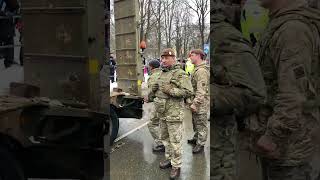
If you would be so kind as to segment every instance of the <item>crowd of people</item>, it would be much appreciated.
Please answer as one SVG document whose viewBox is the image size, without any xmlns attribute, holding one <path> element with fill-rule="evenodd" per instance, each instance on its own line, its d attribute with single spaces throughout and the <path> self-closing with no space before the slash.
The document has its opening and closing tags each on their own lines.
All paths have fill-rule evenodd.
<svg viewBox="0 0 320 180">
<path fill-rule="evenodd" d="M 9 68 L 12 64 L 18 64 L 14 60 L 15 48 L 14 50 L 15 45 L 15 41 L 14 39 L 16 35 L 16 32 L 20 33 L 20 42 L 22 41 L 22 37 L 21 35 L 22 31 L 22 27 L 21 18 L 17 15 L 19 15 L 20 7 L 20 2 L 16 0 L 0 0 L 0 59 L 4 58 L 3 59 L 3 61 L 5 68 Z M 20 53 L 20 65 L 23 65 L 23 55 L 22 48 L 21 46 Z"/>
<path fill-rule="evenodd" d="M 116 81 L 116 74 L 117 64 L 115 59 L 113 55 L 110 55 L 109 63 L 110 69 L 110 77 L 109 75 L 111 83 L 117 82 Z"/>
<path fill-rule="evenodd" d="M 187 75 L 191 76 L 192 72 L 194 71 L 195 65 L 192 63 L 190 58 L 191 54 L 189 52 L 189 57 L 185 59 L 181 58 L 176 58 L 176 61 L 179 66 L 180 64 L 180 68 L 186 72 L 187 74 Z M 204 53 L 204 60 L 203 60 L 209 67 L 210 65 L 210 63 L 206 53 Z M 145 66 L 145 73 L 150 74 L 150 69 L 148 63 Z M 159 62 L 160 63 L 161 63 L 161 59 L 157 58 L 153 59 L 151 59 L 147 62 L 150 62 L 155 60 Z"/>
<path fill-rule="evenodd" d="M 155 141 L 155 145 L 152 151 L 165 153 L 165 160 L 161 161 L 159 165 L 161 169 L 171 168 L 170 179 L 174 179 L 179 178 L 182 164 L 182 146 L 183 124 L 186 107 L 192 111 L 192 118 L 194 134 L 193 138 L 187 141 L 190 144 L 194 146 L 192 152 L 196 154 L 204 152 L 204 146 L 207 140 L 208 132 L 208 118 L 207 116 L 209 108 L 209 78 L 210 74 L 209 67 L 205 60 L 205 53 L 199 49 L 191 50 L 189 57 L 191 62 L 194 66 L 194 69 L 190 77 L 183 69 L 181 65 L 176 59 L 175 52 L 171 49 L 164 49 L 162 53 L 160 62 L 157 60 L 151 60 L 148 64 L 151 74 L 148 80 L 148 93 L 145 99 L 145 103 L 154 102 L 154 112 L 152 116 L 151 121 L 148 125 L 149 130 Z"/>
</svg>

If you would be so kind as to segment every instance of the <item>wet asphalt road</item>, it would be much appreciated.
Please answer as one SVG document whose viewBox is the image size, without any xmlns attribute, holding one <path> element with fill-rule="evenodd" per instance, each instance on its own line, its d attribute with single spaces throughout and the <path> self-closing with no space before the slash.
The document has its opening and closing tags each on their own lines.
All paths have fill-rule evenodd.
<svg viewBox="0 0 320 180">
<path fill-rule="evenodd" d="M 110 176 L 112 180 L 164 180 L 169 178 L 170 169 L 164 170 L 159 169 L 159 162 L 165 159 L 164 153 L 153 153 L 152 151 L 153 139 L 146 125 L 114 144 L 111 151 L 110 164 Z M 187 139 L 191 138 L 193 134 L 191 119 L 191 113 L 187 110 L 184 123 L 183 150 L 183 163 L 181 171 L 181 179 L 186 180 L 208 180 L 210 172 L 209 139 L 209 137 L 205 148 L 205 152 L 201 154 L 193 155 L 191 146 L 187 144 Z M 150 113 L 150 109 L 153 106 L 149 104 L 145 104 L 145 113 L 143 118 L 139 120 L 135 119 L 120 119 L 120 127 L 119 136 L 149 121 Z"/>
</svg>

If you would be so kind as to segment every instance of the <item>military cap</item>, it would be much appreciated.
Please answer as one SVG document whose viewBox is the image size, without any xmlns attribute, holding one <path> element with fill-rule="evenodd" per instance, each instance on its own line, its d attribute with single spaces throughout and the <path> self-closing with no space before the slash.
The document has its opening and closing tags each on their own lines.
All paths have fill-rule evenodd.
<svg viewBox="0 0 320 180">
<path fill-rule="evenodd" d="M 190 54 L 195 53 L 193 54 L 198 54 L 204 56 L 205 56 L 205 54 L 203 50 L 199 49 L 195 49 L 191 51 Z"/>
<path fill-rule="evenodd" d="M 161 54 L 161 58 L 163 56 L 175 56 L 175 54 L 174 50 L 173 50 L 169 48 L 165 49 L 164 49 Z"/>
<path fill-rule="evenodd" d="M 204 58 L 206 55 L 203 50 L 199 49 L 193 49 L 195 50 L 191 50 L 190 55 L 192 54 L 196 54 L 200 55 L 201 59 L 205 59 Z"/>
<path fill-rule="evenodd" d="M 154 68 L 159 68 L 160 66 L 160 62 L 158 60 L 154 59 L 155 60 L 150 60 L 148 64 L 150 66 Z"/>
</svg>

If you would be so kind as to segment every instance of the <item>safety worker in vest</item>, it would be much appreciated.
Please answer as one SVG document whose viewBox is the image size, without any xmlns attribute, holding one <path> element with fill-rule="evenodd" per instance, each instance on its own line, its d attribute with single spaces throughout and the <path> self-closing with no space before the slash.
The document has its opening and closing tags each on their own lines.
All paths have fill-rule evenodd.
<svg viewBox="0 0 320 180">
<path fill-rule="evenodd" d="M 244 37 L 251 42 L 252 46 L 254 47 L 259 39 L 268 22 L 268 14 L 267 10 L 259 6 L 259 1 L 257 0 L 242 0 L 241 3 L 242 8 L 241 17 L 241 30 L 243 34 Z"/>
<path fill-rule="evenodd" d="M 189 54 L 189 58 L 188 58 L 186 63 L 185 66 L 185 71 L 189 76 L 193 73 L 195 66 L 194 68 L 194 64 L 192 64 L 192 62 L 190 58 L 190 56 Z"/>
</svg>

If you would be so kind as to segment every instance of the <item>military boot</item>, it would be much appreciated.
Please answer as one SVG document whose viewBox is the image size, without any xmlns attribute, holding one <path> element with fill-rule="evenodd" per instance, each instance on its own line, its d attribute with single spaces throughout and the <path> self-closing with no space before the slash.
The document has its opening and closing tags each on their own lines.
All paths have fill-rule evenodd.
<svg viewBox="0 0 320 180">
<path fill-rule="evenodd" d="M 171 166 L 171 161 L 169 160 L 163 160 L 165 161 L 161 161 L 160 164 L 160 168 L 162 169 L 166 169 L 171 167 L 172 165 Z"/>
<path fill-rule="evenodd" d="M 180 168 L 174 167 L 171 169 L 170 176 L 170 180 L 172 180 L 177 179 L 180 175 Z"/>
<path fill-rule="evenodd" d="M 192 149 L 193 154 L 197 154 L 204 151 L 204 146 L 197 144 L 193 149 L 193 151 Z"/>
<path fill-rule="evenodd" d="M 188 144 L 196 145 L 197 140 L 195 139 L 191 139 L 187 140 Z"/>
<path fill-rule="evenodd" d="M 163 145 L 158 145 L 153 147 L 153 152 L 165 152 L 165 146 Z"/>
</svg>

